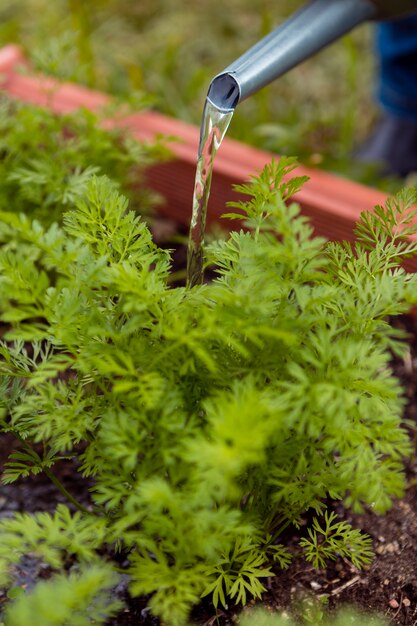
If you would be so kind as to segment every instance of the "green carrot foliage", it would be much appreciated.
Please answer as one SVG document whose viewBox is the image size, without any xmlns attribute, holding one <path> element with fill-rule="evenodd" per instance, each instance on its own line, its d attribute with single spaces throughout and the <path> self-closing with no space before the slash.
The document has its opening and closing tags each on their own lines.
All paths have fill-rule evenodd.
<svg viewBox="0 0 417 626">
<path fill-rule="evenodd" d="M 404 394 L 390 367 L 391 353 L 404 353 L 404 337 L 387 323 L 387 315 L 403 314 L 416 299 L 417 278 L 400 267 L 401 258 L 417 253 L 417 244 L 404 239 L 413 232 L 415 194 L 407 192 L 360 220 L 356 244 L 331 243 L 312 236 L 312 228 L 296 204 L 284 202 L 304 181 L 288 179 L 295 161 L 281 158 L 240 189 L 249 197 L 238 206 L 251 229 L 238 231 L 208 247 L 207 258 L 219 275 L 213 282 L 190 289 L 169 286 L 170 254 L 155 245 L 148 229 L 109 178 L 92 176 L 68 202 L 62 226 L 3 209 L 0 215 L 0 315 L 4 328 L 0 351 L 2 401 L 1 428 L 21 442 L 5 469 L 4 482 L 11 482 L 44 469 L 53 480 L 55 470 L 69 456 L 90 489 L 74 514 L 61 506 L 54 515 L 20 515 L 0 522 L 1 558 L 5 581 L 13 577 L 12 566 L 28 549 L 60 572 L 69 557 L 83 565 L 81 577 L 67 580 L 77 595 L 78 581 L 96 571 L 99 547 L 122 549 L 129 559 L 130 593 L 150 596 L 151 610 L 170 626 L 186 625 L 191 607 L 208 594 L 216 605 L 246 602 L 249 596 L 260 597 L 274 567 L 286 567 L 295 554 L 285 544 L 285 527 L 299 527 L 307 511 L 315 519 L 301 532 L 300 545 L 307 560 L 319 567 L 341 555 L 362 568 L 372 557 L 370 539 L 328 510 L 329 499 L 340 500 L 357 512 L 368 506 L 382 514 L 404 490 L 403 458 L 412 451 L 405 428 L 401 427 Z M 64 582 L 58 577 L 27 596 L 31 606 L 38 606 L 50 584 L 60 595 Z M 8 612 L 9 626 L 20 609 L 20 604 Z M 100 593 L 96 577 L 91 598 Z"/>
<path fill-rule="evenodd" d="M 75 200 L 83 197 L 89 181 L 94 174 L 108 174 L 118 184 L 123 192 L 131 196 L 134 208 L 143 213 L 148 212 L 155 199 L 151 193 L 145 190 L 131 194 L 132 182 L 141 183 L 144 167 L 159 159 L 167 158 L 168 152 L 161 141 L 139 143 L 117 128 L 110 129 L 103 126 L 106 115 L 106 109 L 99 113 L 83 110 L 58 116 L 53 115 L 50 111 L 20 103 L 13 103 L 4 97 L 0 101 L 0 178 L 2 182 L 0 189 L 0 210 L 27 213 L 48 224 L 61 219 L 62 213 L 72 207 Z"/>
</svg>

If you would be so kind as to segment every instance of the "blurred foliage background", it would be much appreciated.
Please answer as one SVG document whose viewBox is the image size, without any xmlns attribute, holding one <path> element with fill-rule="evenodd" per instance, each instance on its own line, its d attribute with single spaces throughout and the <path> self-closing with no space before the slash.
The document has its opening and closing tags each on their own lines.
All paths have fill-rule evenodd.
<svg viewBox="0 0 417 626">
<path fill-rule="evenodd" d="M 152 107 L 170 115 L 199 125 L 205 95 L 211 78 L 265 34 L 303 4 L 302 0 L 230 0 L 226 3 L 208 0 L 42 0 L 0 0 L 0 43 L 19 42 L 37 68 L 62 78 L 78 81 L 131 100 L 150 95 Z M 304 162 L 340 172 L 368 183 L 376 183 L 373 171 L 353 163 L 352 152 L 368 133 L 377 114 L 373 100 L 374 62 L 372 51 L 372 26 L 363 26 L 358 29 L 239 106 L 229 131 L 232 136 L 265 149 L 296 156 Z"/>
</svg>

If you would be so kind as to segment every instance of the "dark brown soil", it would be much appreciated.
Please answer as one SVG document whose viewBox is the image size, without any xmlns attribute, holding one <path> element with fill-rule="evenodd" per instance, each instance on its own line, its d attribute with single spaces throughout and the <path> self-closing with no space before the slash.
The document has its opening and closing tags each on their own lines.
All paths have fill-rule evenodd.
<svg viewBox="0 0 417 626">
<path fill-rule="evenodd" d="M 358 571 L 342 559 L 332 564 L 325 570 L 315 570 L 301 560 L 296 560 L 287 571 L 276 570 L 276 575 L 267 580 L 268 591 L 264 594 L 263 603 L 271 609 L 288 611 L 290 607 L 300 605 L 300 597 L 308 595 L 326 602 L 330 610 L 345 604 L 354 604 L 365 610 L 377 611 L 388 618 L 393 626 L 417 626 L 417 462 L 415 458 L 408 468 L 408 488 L 404 498 L 394 503 L 392 510 L 384 516 L 377 516 L 370 512 L 360 515 L 349 514 L 337 503 L 335 508 L 340 516 L 370 534 L 373 539 L 376 556 L 372 566 L 365 571 Z M 40 475 L 8 486 L 0 486 L 0 517 L 12 516 L 16 511 L 54 511 L 57 502 L 64 502 L 64 498 L 50 482 Z M 406 318 L 397 323 L 410 331 L 410 351 L 405 360 L 395 362 L 396 373 L 403 381 L 409 403 L 406 412 L 406 418 L 417 422 L 417 342 L 414 319 Z M 107 626 L 158 626 L 160 622 L 151 616 L 146 600 L 129 600 L 126 595 L 127 577 L 123 577 L 115 592 L 125 603 L 125 607 L 117 617 L 112 619 Z M 15 585 L 30 589 L 36 581 L 50 575 L 49 568 L 37 560 L 27 557 L 15 571 Z M 61 468 L 60 478 L 69 490 L 85 501 L 86 488 L 75 480 L 73 469 L 69 465 Z M 215 610 L 209 603 L 204 603 L 194 611 L 193 620 L 199 626 L 213 626 L 217 624 Z M 236 623 L 236 612 L 233 608 L 218 615 L 218 623 L 225 626 Z M 2 436 L 0 447 L 0 459 L 4 459 L 13 441 Z M 0 592 L 0 613 L 6 599 L 5 593 Z M 298 543 L 299 536 L 289 537 L 290 543 Z M 417 429 L 410 434 L 416 440 Z M 120 566 L 124 565 L 122 556 Z"/>
</svg>

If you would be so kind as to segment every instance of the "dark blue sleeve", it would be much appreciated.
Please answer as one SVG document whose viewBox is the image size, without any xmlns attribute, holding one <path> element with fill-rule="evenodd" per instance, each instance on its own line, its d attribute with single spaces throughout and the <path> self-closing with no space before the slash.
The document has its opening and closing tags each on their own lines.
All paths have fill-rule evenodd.
<svg viewBox="0 0 417 626">
<path fill-rule="evenodd" d="M 392 113 L 404 117 L 417 119 L 417 12 L 405 18 L 388 22 L 380 23 L 377 27 L 376 42 L 379 61 L 378 99 L 383 108 Z"/>
</svg>

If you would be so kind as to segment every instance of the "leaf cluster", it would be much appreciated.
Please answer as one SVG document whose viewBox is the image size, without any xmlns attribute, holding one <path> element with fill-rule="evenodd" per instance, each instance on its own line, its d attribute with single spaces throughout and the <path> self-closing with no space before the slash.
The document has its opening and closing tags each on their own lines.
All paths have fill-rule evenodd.
<svg viewBox="0 0 417 626">
<path fill-rule="evenodd" d="M 336 521 L 336 514 L 333 512 L 328 513 L 327 510 L 324 515 L 324 522 L 322 527 L 319 521 L 314 517 L 312 526 L 308 528 L 308 533 L 309 537 L 301 539 L 300 544 L 305 550 L 305 556 L 306 560 L 312 563 L 316 568 L 325 567 L 328 560 L 335 560 L 339 555 L 348 558 L 359 569 L 371 563 L 373 554 L 371 538 L 363 535 L 357 529 L 353 529 L 346 521 Z"/>
<path fill-rule="evenodd" d="M 22 556 L 29 553 L 41 558 L 52 567 L 58 570 L 64 566 L 69 554 L 75 557 L 81 562 L 90 562 L 96 559 L 96 550 L 104 543 L 106 536 L 105 519 L 96 519 L 92 516 L 82 516 L 80 512 L 72 514 L 66 506 L 59 504 L 54 514 L 42 513 L 32 514 L 18 513 L 11 519 L 4 519 L 0 521 L 0 529 L 2 540 L 0 551 L 1 575 L 0 581 L 3 586 L 11 573 L 6 568 L 11 563 L 18 563 Z"/>
<path fill-rule="evenodd" d="M 69 209 L 77 198 L 81 198 L 85 192 L 91 176 L 95 174 L 110 175 L 119 185 L 122 191 L 131 197 L 133 207 L 144 214 L 148 212 L 155 199 L 148 191 L 131 194 L 132 182 L 140 185 L 143 169 L 156 160 L 168 157 L 162 142 L 139 143 L 130 138 L 121 129 L 104 127 L 104 113 L 95 113 L 84 109 L 73 113 L 57 116 L 47 110 L 20 103 L 12 102 L 3 96 L 0 101 L 0 175 L 2 182 L 0 190 L 0 210 L 22 212 L 48 224 L 61 219 L 63 212 Z"/>
<path fill-rule="evenodd" d="M 401 388 L 390 368 L 391 353 L 404 351 L 404 337 L 390 327 L 385 316 L 404 312 L 416 298 L 416 278 L 397 265 L 404 254 L 416 254 L 417 246 L 403 239 L 412 231 L 414 193 L 403 194 L 384 209 L 362 217 L 356 244 L 328 244 L 312 235 L 312 228 L 295 203 L 285 203 L 303 181 L 289 179 L 295 161 L 281 158 L 241 189 L 250 199 L 239 205 L 252 229 L 232 232 L 228 239 L 211 244 L 206 254 L 219 275 L 212 283 L 191 288 L 169 287 L 170 254 L 154 245 L 149 230 L 109 179 L 93 176 L 64 217 L 63 226 L 42 224 L 28 215 L 5 211 L 0 212 L 0 317 L 6 326 L 0 353 L 2 384 L 2 431 L 14 433 L 22 445 L 22 456 L 12 458 L 4 479 L 12 481 L 32 470 L 28 449 L 45 450 L 37 464 L 51 475 L 62 457 L 74 457 L 81 473 L 91 481 L 90 500 L 75 517 L 61 511 L 58 517 L 16 517 L 0 527 L 1 543 L 13 548 L 2 555 L 5 571 L 24 550 L 36 550 L 31 537 L 42 537 L 43 554 L 58 570 L 67 553 L 95 565 L 99 545 L 116 546 L 128 553 L 131 594 L 151 594 L 150 608 L 171 626 L 182 626 L 202 594 L 212 594 L 215 603 L 245 602 L 249 595 L 260 596 L 272 563 L 285 568 L 292 556 L 283 544 L 283 530 L 290 524 L 298 526 L 307 511 L 316 515 L 299 547 L 317 567 L 341 554 L 360 567 L 370 560 L 370 540 L 326 511 L 327 498 L 340 499 L 358 511 L 366 504 L 383 513 L 404 489 L 403 459 L 411 450 L 401 419 L 404 402 Z M 43 530 L 58 523 L 62 537 L 48 539 Z"/>
<path fill-rule="evenodd" d="M 109 594 L 114 587 L 117 577 L 110 566 L 100 564 L 81 569 L 76 572 L 72 572 L 69 576 L 57 575 L 51 580 L 40 582 L 34 590 L 25 595 L 20 595 L 16 601 L 7 608 L 4 622 L 5 626 L 31 626 L 34 622 L 34 618 L 44 626 L 89 626 L 93 624 L 104 624 L 121 606 L 119 602 L 109 599 Z"/>
</svg>

